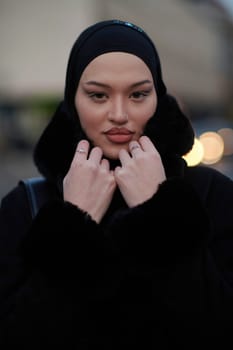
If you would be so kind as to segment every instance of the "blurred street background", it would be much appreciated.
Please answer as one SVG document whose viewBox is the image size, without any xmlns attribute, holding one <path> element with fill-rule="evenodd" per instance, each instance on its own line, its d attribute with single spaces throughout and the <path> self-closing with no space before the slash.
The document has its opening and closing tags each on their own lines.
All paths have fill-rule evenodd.
<svg viewBox="0 0 233 350">
<path fill-rule="evenodd" d="M 58 103 L 63 97 L 63 93 L 67 60 L 74 41 L 82 30 L 89 25 L 100 20 L 115 18 L 132 22 L 144 28 L 155 42 L 161 59 L 164 80 L 170 93 L 176 96 L 185 112 L 190 118 L 195 130 L 196 138 L 195 146 L 186 159 L 190 166 L 201 163 L 214 167 L 233 179 L 233 4 L 233 0 L 59 0 L 0 0 L 0 45 L 1 49 L 0 70 L 0 199 L 16 185 L 20 179 L 38 175 L 32 159 L 33 148 L 43 129 L 51 117 Z"/>
</svg>

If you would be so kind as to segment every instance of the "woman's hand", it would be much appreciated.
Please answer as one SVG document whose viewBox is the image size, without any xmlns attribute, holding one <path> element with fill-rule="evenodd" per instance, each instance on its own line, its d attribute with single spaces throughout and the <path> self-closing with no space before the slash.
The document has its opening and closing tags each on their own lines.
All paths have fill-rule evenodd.
<svg viewBox="0 0 233 350">
<path fill-rule="evenodd" d="M 117 184 L 125 200 L 129 207 L 132 207 L 144 202 L 153 196 L 158 189 L 159 184 L 160 184 L 166 180 L 165 171 L 159 154 L 150 139 L 146 136 L 142 136 L 139 140 L 139 142 L 133 140 L 129 145 L 131 156 L 127 151 L 122 149 L 119 153 L 119 158 L 121 162 L 122 166 L 115 169 L 114 173 Z"/>
<path fill-rule="evenodd" d="M 81 140 L 78 145 L 72 162 L 69 170 L 63 181 L 64 200 L 70 202 L 89 214 L 97 223 L 99 223 L 110 205 L 111 200 L 116 187 L 116 184 L 113 172 L 110 169 L 108 160 L 102 159 L 103 151 L 98 147 L 93 148 L 88 157 L 89 143 L 85 140 Z"/>
</svg>

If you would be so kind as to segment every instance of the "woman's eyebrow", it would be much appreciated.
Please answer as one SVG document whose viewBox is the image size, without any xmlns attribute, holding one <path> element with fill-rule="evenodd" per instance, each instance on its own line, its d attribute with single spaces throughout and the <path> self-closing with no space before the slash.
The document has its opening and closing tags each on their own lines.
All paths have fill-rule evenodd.
<svg viewBox="0 0 233 350">
<path fill-rule="evenodd" d="M 88 81 L 83 83 L 86 85 L 94 85 L 100 87 L 110 88 L 110 85 L 96 81 L 92 80 Z M 131 85 L 130 86 L 131 88 L 141 86 L 139 85 L 150 84 L 154 83 L 150 80 L 146 79 L 147 80 L 144 80 L 134 83 Z"/>
<path fill-rule="evenodd" d="M 91 80 L 91 81 L 84 82 L 85 85 L 94 85 L 96 86 L 109 88 L 111 87 L 107 84 Z"/>
<path fill-rule="evenodd" d="M 131 87 L 135 87 L 146 84 L 150 84 L 154 83 L 150 80 L 143 80 L 138 82 L 137 82 L 131 85 Z"/>
</svg>

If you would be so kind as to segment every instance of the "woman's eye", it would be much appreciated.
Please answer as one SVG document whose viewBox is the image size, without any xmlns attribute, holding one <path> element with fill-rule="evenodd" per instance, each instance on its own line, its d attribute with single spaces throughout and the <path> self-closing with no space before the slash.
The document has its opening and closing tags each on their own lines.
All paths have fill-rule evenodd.
<svg viewBox="0 0 233 350">
<path fill-rule="evenodd" d="M 105 93 L 97 92 L 90 92 L 92 93 L 88 93 L 88 96 L 93 99 L 97 101 L 101 101 L 107 99 L 107 97 Z"/>
<path fill-rule="evenodd" d="M 149 91 L 135 91 L 137 92 L 133 92 L 131 95 L 132 98 L 135 99 L 141 99 L 146 96 L 149 95 Z"/>
</svg>

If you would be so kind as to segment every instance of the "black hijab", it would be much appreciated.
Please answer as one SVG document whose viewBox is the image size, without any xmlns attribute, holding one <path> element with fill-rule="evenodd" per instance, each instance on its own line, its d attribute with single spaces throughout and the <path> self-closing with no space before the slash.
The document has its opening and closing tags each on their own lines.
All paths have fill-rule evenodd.
<svg viewBox="0 0 233 350">
<path fill-rule="evenodd" d="M 74 99 L 80 78 L 85 68 L 93 59 L 102 54 L 110 52 L 124 52 L 136 55 L 144 61 L 151 71 L 158 97 L 164 96 L 166 92 L 166 88 L 162 78 L 160 61 L 155 47 L 153 43 L 146 33 L 140 28 L 132 23 L 115 20 L 109 20 L 96 23 L 84 30 L 75 42 L 71 51 L 67 68 L 65 90 L 65 102 L 67 110 L 72 115 L 77 117 L 74 105 Z"/>
<path fill-rule="evenodd" d="M 158 105 L 155 113 L 150 119 L 145 128 L 144 134 L 148 135 L 160 153 L 166 170 L 167 176 L 180 175 L 185 161 L 180 157 L 187 153 L 192 147 L 194 139 L 194 133 L 188 118 L 184 114 L 180 108 L 175 98 L 167 93 L 167 89 L 163 81 L 160 60 L 154 44 L 148 35 L 139 27 L 132 23 L 113 19 L 113 20 L 102 21 L 90 26 L 81 33 L 75 42 L 71 50 L 67 66 L 65 87 L 64 92 L 64 99 L 59 105 L 53 117 L 40 138 L 34 152 L 34 160 L 40 172 L 46 177 L 52 180 L 60 180 L 64 177 L 68 170 L 74 154 L 78 141 L 83 138 L 87 138 L 80 126 L 79 118 L 75 108 L 75 104 L 74 100 L 79 81 L 82 74 L 87 65 L 96 57 L 107 52 L 124 52 L 134 54 L 143 60 L 150 70 L 153 78 L 158 99 Z M 113 168 L 115 163 L 111 162 Z"/>
</svg>

